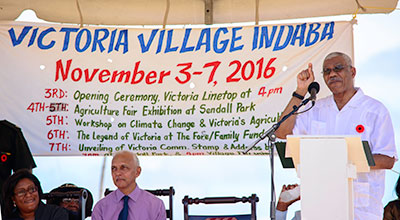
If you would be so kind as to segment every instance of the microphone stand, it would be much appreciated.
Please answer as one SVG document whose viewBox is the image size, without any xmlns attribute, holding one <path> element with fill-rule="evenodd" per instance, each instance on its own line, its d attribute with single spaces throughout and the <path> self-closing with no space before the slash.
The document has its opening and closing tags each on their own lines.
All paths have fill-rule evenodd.
<svg viewBox="0 0 400 220">
<path fill-rule="evenodd" d="M 292 111 L 286 115 L 264 133 L 243 152 L 247 154 L 251 149 L 255 147 L 256 144 L 268 137 L 268 146 L 270 150 L 270 154 L 269 155 L 270 159 L 271 173 L 271 193 L 270 212 L 270 216 L 271 220 L 275 220 L 276 218 L 275 212 L 276 210 L 276 200 L 274 182 L 274 151 L 276 139 L 275 131 L 280 127 L 280 125 L 292 115 L 296 113 L 298 109 L 307 104 L 311 99 L 310 97 L 304 100 L 303 100 L 299 106 L 294 105 Z"/>
</svg>

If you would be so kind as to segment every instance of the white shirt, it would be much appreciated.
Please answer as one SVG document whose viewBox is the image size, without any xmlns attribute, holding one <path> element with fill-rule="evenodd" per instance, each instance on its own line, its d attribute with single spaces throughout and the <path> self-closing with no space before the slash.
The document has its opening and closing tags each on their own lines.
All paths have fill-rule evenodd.
<svg viewBox="0 0 400 220">
<path fill-rule="evenodd" d="M 361 89 L 357 88 L 357 92 L 345 106 L 339 111 L 332 95 L 317 101 L 314 107 L 310 110 L 297 116 L 293 134 L 298 135 L 359 135 L 363 141 L 368 141 L 371 148 L 372 154 L 381 154 L 397 158 L 394 136 L 394 132 L 390 116 L 388 111 L 382 103 L 364 94 Z M 382 200 L 384 193 L 385 170 L 372 170 L 368 173 L 359 173 L 353 183 L 354 195 L 355 219 L 360 220 L 381 220 L 383 215 L 383 209 Z"/>
<path fill-rule="evenodd" d="M 275 215 L 276 213 L 276 220 L 286 220 L 287 212 L 288 211 L 282 211 L 276 210 Z M 300 211 L 296 211 L 294 217 L 290 220 L 301 220 L 301 213 Z"/>
</svg>

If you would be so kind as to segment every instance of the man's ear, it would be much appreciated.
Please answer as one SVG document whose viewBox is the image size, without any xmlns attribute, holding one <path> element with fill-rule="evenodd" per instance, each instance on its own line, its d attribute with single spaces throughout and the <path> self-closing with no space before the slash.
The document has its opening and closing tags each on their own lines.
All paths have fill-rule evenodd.
<svg viewBox="0 0 400 220">
<path fill-rule="evenodd" d="M 351 67 L 352 78 L 354 79 L 356 75 L 356 68 L 355 67 Z"/>
<path fill-rule="evenodd" d="M 137 167 L 136 172 L 136 179 L 141 173 L 141 167 L 139 167 L 141 166 Z"/>
</svg>

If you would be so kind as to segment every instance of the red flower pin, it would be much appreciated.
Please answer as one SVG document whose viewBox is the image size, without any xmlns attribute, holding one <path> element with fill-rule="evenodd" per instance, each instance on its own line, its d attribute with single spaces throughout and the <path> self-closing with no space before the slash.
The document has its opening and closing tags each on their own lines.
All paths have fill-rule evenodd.
<svg viewBox="0 0 400 220">
<path fill-rule="evenodd" d="M 7 156 L 8 155 L 4 154 L 3 155 L 2 154 L 0 158 L 2 162 L 6 162 L 7 160 Z"/>
<path fill-rule="evenodd" d="M 365 129 L 363 125 L 358 125 L 356 126 L 356 130 L 359 134 L 360 133 L 364 132 Z"/>
</svg>

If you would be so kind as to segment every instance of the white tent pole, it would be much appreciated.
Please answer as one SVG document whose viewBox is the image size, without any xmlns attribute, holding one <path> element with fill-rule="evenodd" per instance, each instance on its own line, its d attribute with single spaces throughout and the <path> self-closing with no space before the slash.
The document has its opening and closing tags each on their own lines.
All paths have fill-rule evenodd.
<svg viewBox="0 0 400 220">
<path fill-rule="evenodd" d="M 165 29 L 169 13 L 170 5 L 170 0 L 165 0 L 167 1 L 166 10 L 164 15 L 163 24 L 163 29 Z"/>
<path fill-rule="evenodd" d="M 108 156 L 104 156 L 103 161 L 101 172 L 100 182 L 99 191 L 99 199 L 98 197 L 99 201 L 102 197 L 104 193 L 104 178 L 105 168 L 107 157 Z"/>
<path fill-rule="evenodd" d="M 80 19 L 80 28 L 84 27 L 83 26 L 83 18 L 79 3 L 79 0 L 76 0 L 76 4 L 78 11 Z"/>
<path fill-rule="evenodd" d="M 256 0 L 255 4 L 256 2 L 255 9 L 255 25 L 258 25 L 259 23 L 259 0 Z"/>
</svg>

